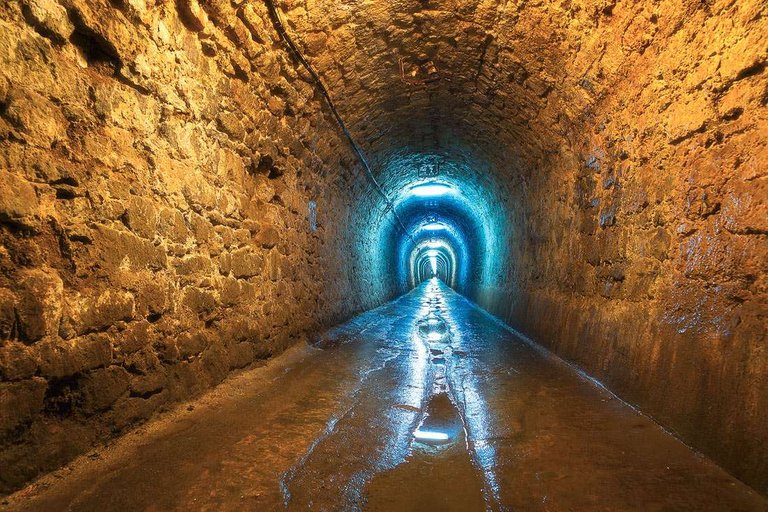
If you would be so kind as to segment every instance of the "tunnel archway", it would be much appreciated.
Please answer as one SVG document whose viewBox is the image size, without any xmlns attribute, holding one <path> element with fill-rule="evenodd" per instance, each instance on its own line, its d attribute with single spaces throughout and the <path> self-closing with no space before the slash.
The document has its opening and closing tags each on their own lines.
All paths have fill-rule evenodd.
<svg viewBox="0 0 768 512">
<path fill-rule="evenodd" d="M 456 284 L 457 274 L 456 269 L 460 264 L 453 249 L 447 242 L 436 239 L 429 239 L 416 246 L 412 251 L 409 263 L 410 271 L 409 286 L 414 287 L 423 281 L 432 277 L 437 277 L 453 288 Z"/>
<path fill-rule="evenodd" d="M 450 286 L 470 296 L 476 295 L 496 279 L 506 265 L 498 256 L 509 243 L 510 226 L 504 215 L 494 188 L 465 162 L 451 160 L 445 157 L 432 154 L 399 155 L 385 166 L 379 176 L 380 182 L 391 192 L 392 206 L 400 222 L 387 215 L 388 208 L 362 200 L 359 212 L 363 220 L 371 228 L 362 235 L 376 243 L 362 243 L 361 247 L 376 247 L 375 251 L 365 250 L 360 258 L 369 258 L 370 265 L 380 280 L 388 283 L 392 294 L 402 293 L 415 284 L 410 257 L 426 241 L 443 241 L 452 249 Z"/>
<path fill-rule="evenodd" d="M 766 292 L 768 68 L 766 5 L 759 1 L 615 1 L 369 0 L 203 1 L 15 0 L 0 4 L 0 388 L 0 490 L 13 489 L 85 450 L 108 432 L 121 432 L 174 402 L 203 392 L 234 372 L 314 337 L 316 332 L 401 296 L 434 274 L 466 298 L 579 367 L 750 484 L 768 490 L 768 425 Z M 71 450 L 50 449 L 63 438 L 73 443 Z"/>
</svg>

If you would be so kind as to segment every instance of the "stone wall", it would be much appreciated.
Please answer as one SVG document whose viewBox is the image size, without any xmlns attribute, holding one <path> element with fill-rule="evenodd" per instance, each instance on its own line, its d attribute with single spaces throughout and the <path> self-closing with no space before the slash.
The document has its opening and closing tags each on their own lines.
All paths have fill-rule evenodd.
<svg viewBox="0 0 768 512">
<path fill-rule="evenodd" d="M 488 304 L 514 325 L 604 382 L 608 387 L 763 493 L 768 493 L 768 257 L 768 75 L 768 34 L 763 3 L 723 3 L 673 10 L 671 5 L 637 12 L 618 4 L 603 22 L 626 27 L 619 47 L 605 36 L 585 41 L 583 61 L 573 65 L 585 70 L 582 87 L 591 102 L 568 128 L 568 145 L 542 163 L 543 172 L 532 176 L 524 196 L 523 238 L 516 251 L 518 274 L 508 278 L 518 284 L 510 307 Z"/>
<path fill-rule="evenodd" d="M 320 99 L 277 39 L 262 2 L 155 2 L 139 0 L 14 0 L 0 5 L 0 492 L 9 491 L 42 471 L 58 466 L 102 439 L 148 417 L 152 412 L 212 387 L 230 372 L 280 351 L 308 333 L 385 299 L 353 285 L 346 271 L 356 249 L 350 233 L 359 228 L 350 217 L 351 207 L 370 187 Z M 311 231 L 307 216 L 310 199 L 318 204 L 318 230 Z"/>
</svg>

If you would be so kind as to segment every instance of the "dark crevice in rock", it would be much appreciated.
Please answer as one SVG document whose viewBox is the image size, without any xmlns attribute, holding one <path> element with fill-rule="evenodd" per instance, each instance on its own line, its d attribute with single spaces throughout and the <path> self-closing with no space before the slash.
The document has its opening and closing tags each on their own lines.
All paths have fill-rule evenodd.
<svg viewBox="0 0 768 512">
<path fill-rule="evenodd" d="M 476 87 L 478 85 L 478 81 L 481 75 L 484 66 L 487 53 L 490 46 L 494 39 L 494 37 L 490 34 L 486 34 L 486 35 L 481 48 L 480 55 L 474 77 L 474 82 Z"/>
<path fill-rule="evenodd" d="M 248 19 L 244 12 L 245 6 L 248 4 L 243 4 L 245 5 L 239 7 L 236 12 L 237 16 L 246 28 L 247 29 L 252 40 L 259 44 L 266 44 L 265 39 L 261 35 L 258 30 Z"/>
<path fill-rule="evenodd" d="M 70 38 L 70 42 L 80 49 L 88 65 L 109 75 L 117 75 L 122 70 L 123 64 L 118 52 L 112 43 L 95 31 L 86 25 L 79 12 L 73 8 L 68 11 L 70 20 L 76 28 Z"/>
<path fill-rule="evenodd" d="M 49 379 L 44 401 L 44 410 L 49 416 L 64 417 L 70 416 L 76 409 L 81 399 L 81 395 L 77 390 L 77 382 L 80 377 L 79 373 L 71 376 Z"/>
<path fill-rule="evenodd" d="M 283 170 L 278 167 L 274 162 L 273 158 L 269 155 L 262 155 L 259 160 L 255 168 L 255 174 L 265 175 L 269 179 L 275 179 L 283 175 Z"/>
<path fill-rule="evenodd" d="M 155 323 L 159 321 L 162 317 L 162 313 L 151 313 L 146 316 L 146 320 L 150 323 Z"/>
<path fill-rule="evenodd" d="M 36 230 L 20 221 L 14 218 L 9 217 L 0 212 L 0 225 L 5 226 L 9 232 L 18 236 L 32 235 L 32 234 L 36 233 Z"/>
<path fill-rule="evenodd" d="M 750 77 L 755 76 L 761 73 L 765 70 L 766 66 L 766 62 L 757 62 L 752 65 L 745 68 L 738 72 L 736 76 L 733 81 L 737 81 L 745 79 Z"/>
<path fill-rule="evenodd" d="M 704 133 L 707 129 L 707 123 L 703 123 L 698 129 L 692 130 L 670 140 L 669 141 L 669 145 L 678 145 L 683 142 L 693 137 L 698 134 Z"/>
<path fill-rule="evenodd" d="M 66 267 L 69 271 L 74 272 L 76 268 L 69 237 L 67 235 L 65 230 L 55 218 L 50 217 L 49 222 L 52 231 L 55 236 L 58 243 L 59 252 L 64 263 L 62 266 Z"/>
<path fill-rule="evenodd" d="M 75 198 L 79 195 L 76 190 L 70 187 L 61 186 L 59 187 L 55 187 L 55 191 L 56 199 L 66 200 L 70 200 Z"/>
<path fill-rule="evenodd" d="M 176 6 L 181 21 L 188 30 L 195 32 L 201 32 L 205 27 L 205 20 L 202 14 L 202 12 L 196 0 L 176 0 Z"/>
<path fill-rule="evenodd" d="M 152 94 L 151 90 L 131 80 L 122 73 L 118 72 L 115 77 L 119 82 L 128 87 L 143 95 L 147 96 Z"/>
<path fill-rule="evenodd" d="M 133 391 L 129 392 L 129 397 L 134 398 L 148 399 L 155 395 L 156 395 L 162 392 L 164 388 L 160 387 L 160 388 L 143 392 Z"/>
<path fill-rule="evenodd" d="M 145 87 L 132 81 L 124 72 L 124 63 L 113 43 L 112 43 L 102 35 L 86 25 L 79 12 L 75 8 L 68 10 L 70 21 L 74 24 L 75 30 L 70 37 L 70 42 L 80 50 L 88 65 L 97 71 L 112 78 L 143 95 L 150 95 L 151 91 Z"/>
<path fill-rule="evenodd" d="M 26 22 L 39 34 L 58 46 L 63 46 L 67 41 L 59 34 L 47 27 L 36 19 L 28 5 L 22 2 L 21 11 L 22 9 L 22 14 Z"/>
<path fill-rule="evenodd" d="M 249 77 L 249 73 L 233 61 L 232 66 L 234 70 L 233 78 L 235 78 L 245 83 L 248 83 L 250 79 Z"/>
<path fill-rule="evenodd" d="M 75 178 L 70 176 L 66 176 L 52 181 L 49 183 L 52 185 L 68 185 L 74 187 L 79 186 L 79 182 Z"/>
<path fill-rule="evenodd" d="M 722 115 L 721 117 L 723 120 L 730 121 L 737 120 L 743 114 L 744 110 L 742 107 L 735 107 L 730 110 Z"/>
</svg>

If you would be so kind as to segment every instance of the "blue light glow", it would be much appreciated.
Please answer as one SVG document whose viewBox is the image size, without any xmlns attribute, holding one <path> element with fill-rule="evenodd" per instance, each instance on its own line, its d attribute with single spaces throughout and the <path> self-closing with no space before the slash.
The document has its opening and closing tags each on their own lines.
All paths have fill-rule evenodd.
<svg viewBox="0 0 768 512">
<path fill-rule="evenodd" d="M 422 229 L 432 231 L 447 229 L 447 227 L 445 224 L 437 222 L 433 222 L 422 226 Z"/>
<path fill-rule="evenodd" d="M 414 433 L 414 437 L 418 440 L 441 441 L 446 441 L 449 439 L 449 435 L 445 433 L 441 432 L 431 431 L 423 431 L 417 429 Z"/>
<path fill-rule="evenodd" d="M 378 198 L 373 196 L 360 203 L 354 218 L 358 220 L 356 249 L 359 259 L 357 268 L 368 268 L 376 277 L 365 282 L 366 294 L 393 296 L 403 293 L 434 275 L 430 259 L 425 252 L 435 248 L 439 254 L 436 258 L 439 279 L 457 291 L 484 304 L 497 298 L 494 285 L 508 269 L 510 259 L 501 257 L 511 245 L 510 215 L 504 204 L 498 200 L 499 193 L 507 186 L 492 179 L 489 164 L 460 141 L 452 141 L 445 154 L 419 153 L 406 146 L 382 160 L 380 170 L 381 182 L 392 202 L 392 207 L 378 203 Z M 437 175 L 416 174 L 414 170 L 430 165 L 439 157 L 441 164 Z"/>
<path fill-rule="evenodd" d="M 418 185 L 411 188 L 410 192 L 413 196 L 420 197 L 439 197 L 447 194 L 453 190 L 450 186 L 438 183 L 427 183 L 429 184 Z"/>
</svg>

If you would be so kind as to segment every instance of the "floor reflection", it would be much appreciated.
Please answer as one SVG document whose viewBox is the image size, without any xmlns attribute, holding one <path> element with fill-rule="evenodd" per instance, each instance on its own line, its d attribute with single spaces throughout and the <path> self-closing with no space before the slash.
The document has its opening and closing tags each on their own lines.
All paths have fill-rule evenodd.
<svg viewBox="0 0 768 512">
<path fill-rule="evenodd" d="M 609 510 L 613 512 L 767 510 L 764 499 L 571 368 L 538 349 L 438 280 L 430 280 L 402 297 L 326 333 L 318 343 L 276 360 L 220 387 L 213 402 L 200 401 L 148 437 L 128 439 L 119 451 L 102 450 L 99 459 L 58 481 L 48 481 L 35 499 L 29 494 L 6 508 L 17 511 L 60 510 L 112 512 L 131 510 L 199 510 L 442 511 L 514 510 L 536 512 Z"/>
</svg>

